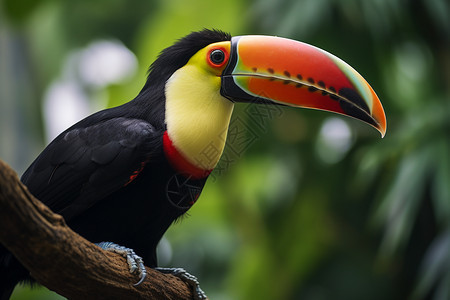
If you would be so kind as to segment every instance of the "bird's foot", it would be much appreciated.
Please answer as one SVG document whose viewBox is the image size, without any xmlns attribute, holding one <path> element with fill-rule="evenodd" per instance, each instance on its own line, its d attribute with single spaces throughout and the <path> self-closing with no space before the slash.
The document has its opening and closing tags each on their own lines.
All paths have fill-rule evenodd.
<svg viewBox="0 0 450 300">
<path fill-rule="evenodd" d="M 135 253 L 133 249 L 127 248 L 111 242 L 101 242 L 95 244 L 104 250 L 120 254 L 127 259 L 128 266 L 129 264 L 130 273 L 134 273 L 137 272 L 139 276 L 139 281 L 133 285 L 137 286 L 142 283 L 146 277 L 147 273 L 142 258 Z"/>
<path fill-rule="evenodd" d="M 194 299 L 197 300 L 203 300 L 208 299 L 208 298 L 204 292 L 200 287 L 200 285 L 198 279 L 194 276 L 190 274 L 182 268 L 160 268 L 158 267 L 154 269 L 165 274 L 170 274 L 175 276 L 179 278 L 185 282 L 190 286 L 191 286 L 194 292 Z"/>
</svg>

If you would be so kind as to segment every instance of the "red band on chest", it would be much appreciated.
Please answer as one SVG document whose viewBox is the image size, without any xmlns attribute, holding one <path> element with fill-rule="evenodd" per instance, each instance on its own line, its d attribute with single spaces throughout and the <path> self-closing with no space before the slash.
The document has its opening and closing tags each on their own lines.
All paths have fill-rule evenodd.
<svg viewBox="0 0 450 300">
<path fill-rule="evenodd" d="M 165 154 L 167 158 L 171 164 L 177 171 L 181 173 L 185 173 L 189 175 L 194 179 L 199 179 L 207 177 L 213 170 L 205 170 L 198 167 L 194 165 L 190 162 L 176 149 L 168 135 L 167 131 L 165 131 L 163 137 L 163 145 Z"/>
</svg>

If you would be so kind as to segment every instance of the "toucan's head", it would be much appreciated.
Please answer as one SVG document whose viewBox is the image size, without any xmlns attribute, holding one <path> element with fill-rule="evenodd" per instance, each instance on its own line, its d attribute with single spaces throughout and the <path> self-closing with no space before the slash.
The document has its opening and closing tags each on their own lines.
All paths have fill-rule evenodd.
<svg viewBox="0 0 450 300">
<path fill-rule="evenodd" d="M 165 82 L 165 94 L 166 100 L 165 121 L 168 133 L 175 146 L 188 161 L 204 169 L 213 168 L 221 154 L 232 109 L 235 102 L 275 104 L 324 110 L 346 115 L 360 120 L 373 126 L 384 136 L 386 129 L 386 118 L 380 101 L 370 85 L 351 67 L 343 61 L 323 50 L 301 42 L 283 38 L 267 36 L 239 36 L 231 38 L 228 34 L 218 31 L 203 30 L 189 35 L 164 51 L 152 67 L 149 78 L 156 75 Z M 207 143 L 212 141 L 213 147 L 220 150 L 218 156 L 211 163 L 199 158 Z"/>
</svg>

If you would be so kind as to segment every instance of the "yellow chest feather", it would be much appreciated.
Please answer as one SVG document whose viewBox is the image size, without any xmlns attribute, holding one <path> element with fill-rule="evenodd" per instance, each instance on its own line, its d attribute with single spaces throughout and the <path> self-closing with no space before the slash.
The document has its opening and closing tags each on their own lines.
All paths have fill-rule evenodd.
<svg viewBox="0 0 450 300">
<path fill-rule="evenodd" d="M 166 83 L 166 112 L 165 119 L 169 136 L 177 150 L 192 164 L 202 169 L 209 170 L 213 169 L 218 162 L 222 154 L 225 144 L 230 120 L 234 105 L 232 102 L 220 95 L 220 77 L 214 76 L 195 66 L 187 65 L 174 73 Z"/>
</svg>

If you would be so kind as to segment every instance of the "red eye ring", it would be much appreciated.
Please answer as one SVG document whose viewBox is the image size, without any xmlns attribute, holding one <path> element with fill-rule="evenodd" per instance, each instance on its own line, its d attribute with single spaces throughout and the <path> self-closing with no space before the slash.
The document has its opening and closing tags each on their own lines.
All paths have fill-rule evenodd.
<svg viewBox="0 0 450 300">
<path fill-rule="evenodd" d="M 207 57 L 207 61 L 209 65 L 213 67 L 218 68 L 222 67 L 227 63 L 229 56 L 228 52 L 223 48 L 212 48 L 208 53 Z"/>
</svg>

